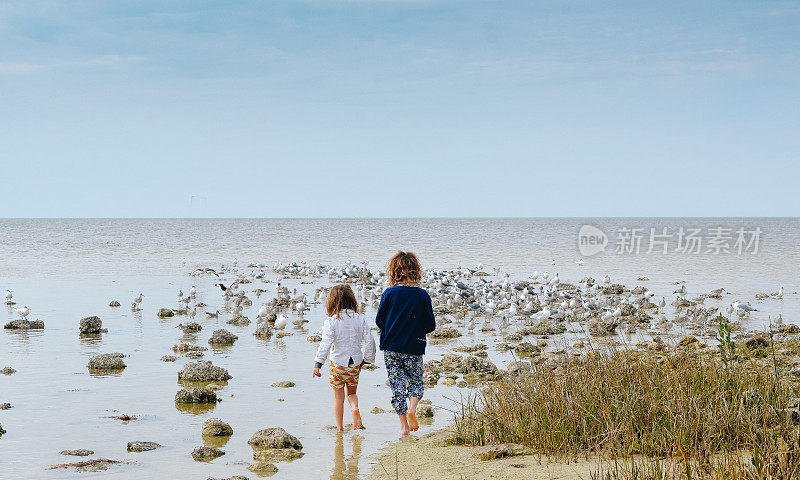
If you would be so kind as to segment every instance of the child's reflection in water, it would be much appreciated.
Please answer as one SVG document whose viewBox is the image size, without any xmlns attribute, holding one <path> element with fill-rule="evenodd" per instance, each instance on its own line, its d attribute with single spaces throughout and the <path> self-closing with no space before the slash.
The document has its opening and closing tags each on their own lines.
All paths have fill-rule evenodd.
<svg viewBox="0 0 800 480">
<path fill-rule="evenodd" d="M 344 440 L 342 434 L 338 434 L 334 454 L 334 465 L 330 480 L 357 480 L 359 472 L 358 466 L 358 462 L 361 451 L 362 436 L 358 435 L 352 435 L 352 454 L 347 458 L 345 458 L 344 449 Z"/>
</svg>

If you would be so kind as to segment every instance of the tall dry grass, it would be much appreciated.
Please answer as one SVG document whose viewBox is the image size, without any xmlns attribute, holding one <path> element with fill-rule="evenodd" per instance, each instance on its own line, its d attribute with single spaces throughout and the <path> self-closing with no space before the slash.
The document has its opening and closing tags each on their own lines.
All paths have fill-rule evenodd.
<svg viewBox="0 0 800 480">
<path fill-rule="evenodd" d="M 579 455 L 598 454 L 606 458 L 647 458 L 634 469 L 627 468 L 627 474 L 608 477 L 608 472 L 599 478 L 699 478 L 703 472 L 729 472 L 716 478 L 744 478 L 744 472 L 764 474 L 753 478 L 800 478 L 797 418 L 787 408 L 798 393 L 797 385 L 784 376 L 769 361 L 721 362 L 716 356 L 678 353 L 666 356 L 654 356 L 640 352 L 618 351 L 585 356 L 556 369 L 535 366 L 532 374 L 496 382 L 465 403 L 456 421 L 457 441 L 472 444 L 512 442 L 528 446 L 538 453 L 557 459 Z M 656 474 L 671 470 L 654 464 L 651 459 L 670 459 L 677 466 L 677 477 Z"/>
</svg>

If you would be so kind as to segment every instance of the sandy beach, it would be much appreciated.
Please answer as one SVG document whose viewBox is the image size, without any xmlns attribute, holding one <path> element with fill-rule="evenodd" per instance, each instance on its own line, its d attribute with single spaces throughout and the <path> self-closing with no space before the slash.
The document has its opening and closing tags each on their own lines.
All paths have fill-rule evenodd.
<svg viewBox="0 0 800 480">
<path fill-rule="evenodd" d="M 538 455 L 522 454 L 490 460 L 481 460 L 476 455 L 482 448 L 447 444 L 447 439 L 452 437 L 451 427 L 424 436 L 396 442 L 385 448 L 375 457 L 377 462 L 367 479 L 372 480 L 417 479 L 424 480 L 494 479 L 513 480 L 588 480 L 591 473 L 596 473 L 599 465 L 596 461 L 581 459 L 568 463 L 550 461 Z"/>
</svg>

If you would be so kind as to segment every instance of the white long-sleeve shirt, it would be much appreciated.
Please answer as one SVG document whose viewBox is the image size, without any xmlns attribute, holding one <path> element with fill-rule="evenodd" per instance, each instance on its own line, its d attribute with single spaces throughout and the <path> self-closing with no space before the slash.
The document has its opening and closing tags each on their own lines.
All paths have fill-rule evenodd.
<svg viewBox="0 0 800 480">
<path fill-rule="evenodd" d="M 348 366 L 352 357 L 353 365 L 359 365 L 362 361 L 373 363 L 375 359 L 376 345 L 366 318 L 360 314 L 348 309 L 340 312 L 339 317 L 329 317 L 325 320 L 322 333 L 322 340 L 318 348 L 315 360 L 318 363 L 324 364 L 329 355 L 332 363 L 339 366 Z M 362 344 L 365 348 L 362 353 Z"/>
</svg>

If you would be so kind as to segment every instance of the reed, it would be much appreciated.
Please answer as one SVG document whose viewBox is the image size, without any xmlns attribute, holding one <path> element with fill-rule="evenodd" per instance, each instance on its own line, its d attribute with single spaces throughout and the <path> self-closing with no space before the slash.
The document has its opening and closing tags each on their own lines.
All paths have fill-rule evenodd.
<svg viewBox="0 0 800 480">
<path fill-rule="evenodd" d="M 798 385 L 769 359 L 747 358 L 721 361 L 717 353 L 707 354 L 685 349 L 664 356 L 630 350 L 595 352 L 565 363 L 556 369 L 536 365 L 531 375 L 510 377 L 492 384 L 462 404 L 462 410 L 456 420 L 456 442 L 477 445 L 508 442 L 523 444 L 550 458 L 563 460 L 580 455 L 598 455 L 609 461 L 617 462 L 615 469 L 599 472 L 597 479 L 648 478 L 703 478 L 707 475 L 722 475 L 707 478 L 800 478 L 800 466 L 796 404 Z M 751 473 L 761 476 L 746 477 Z"/>
</svg>

